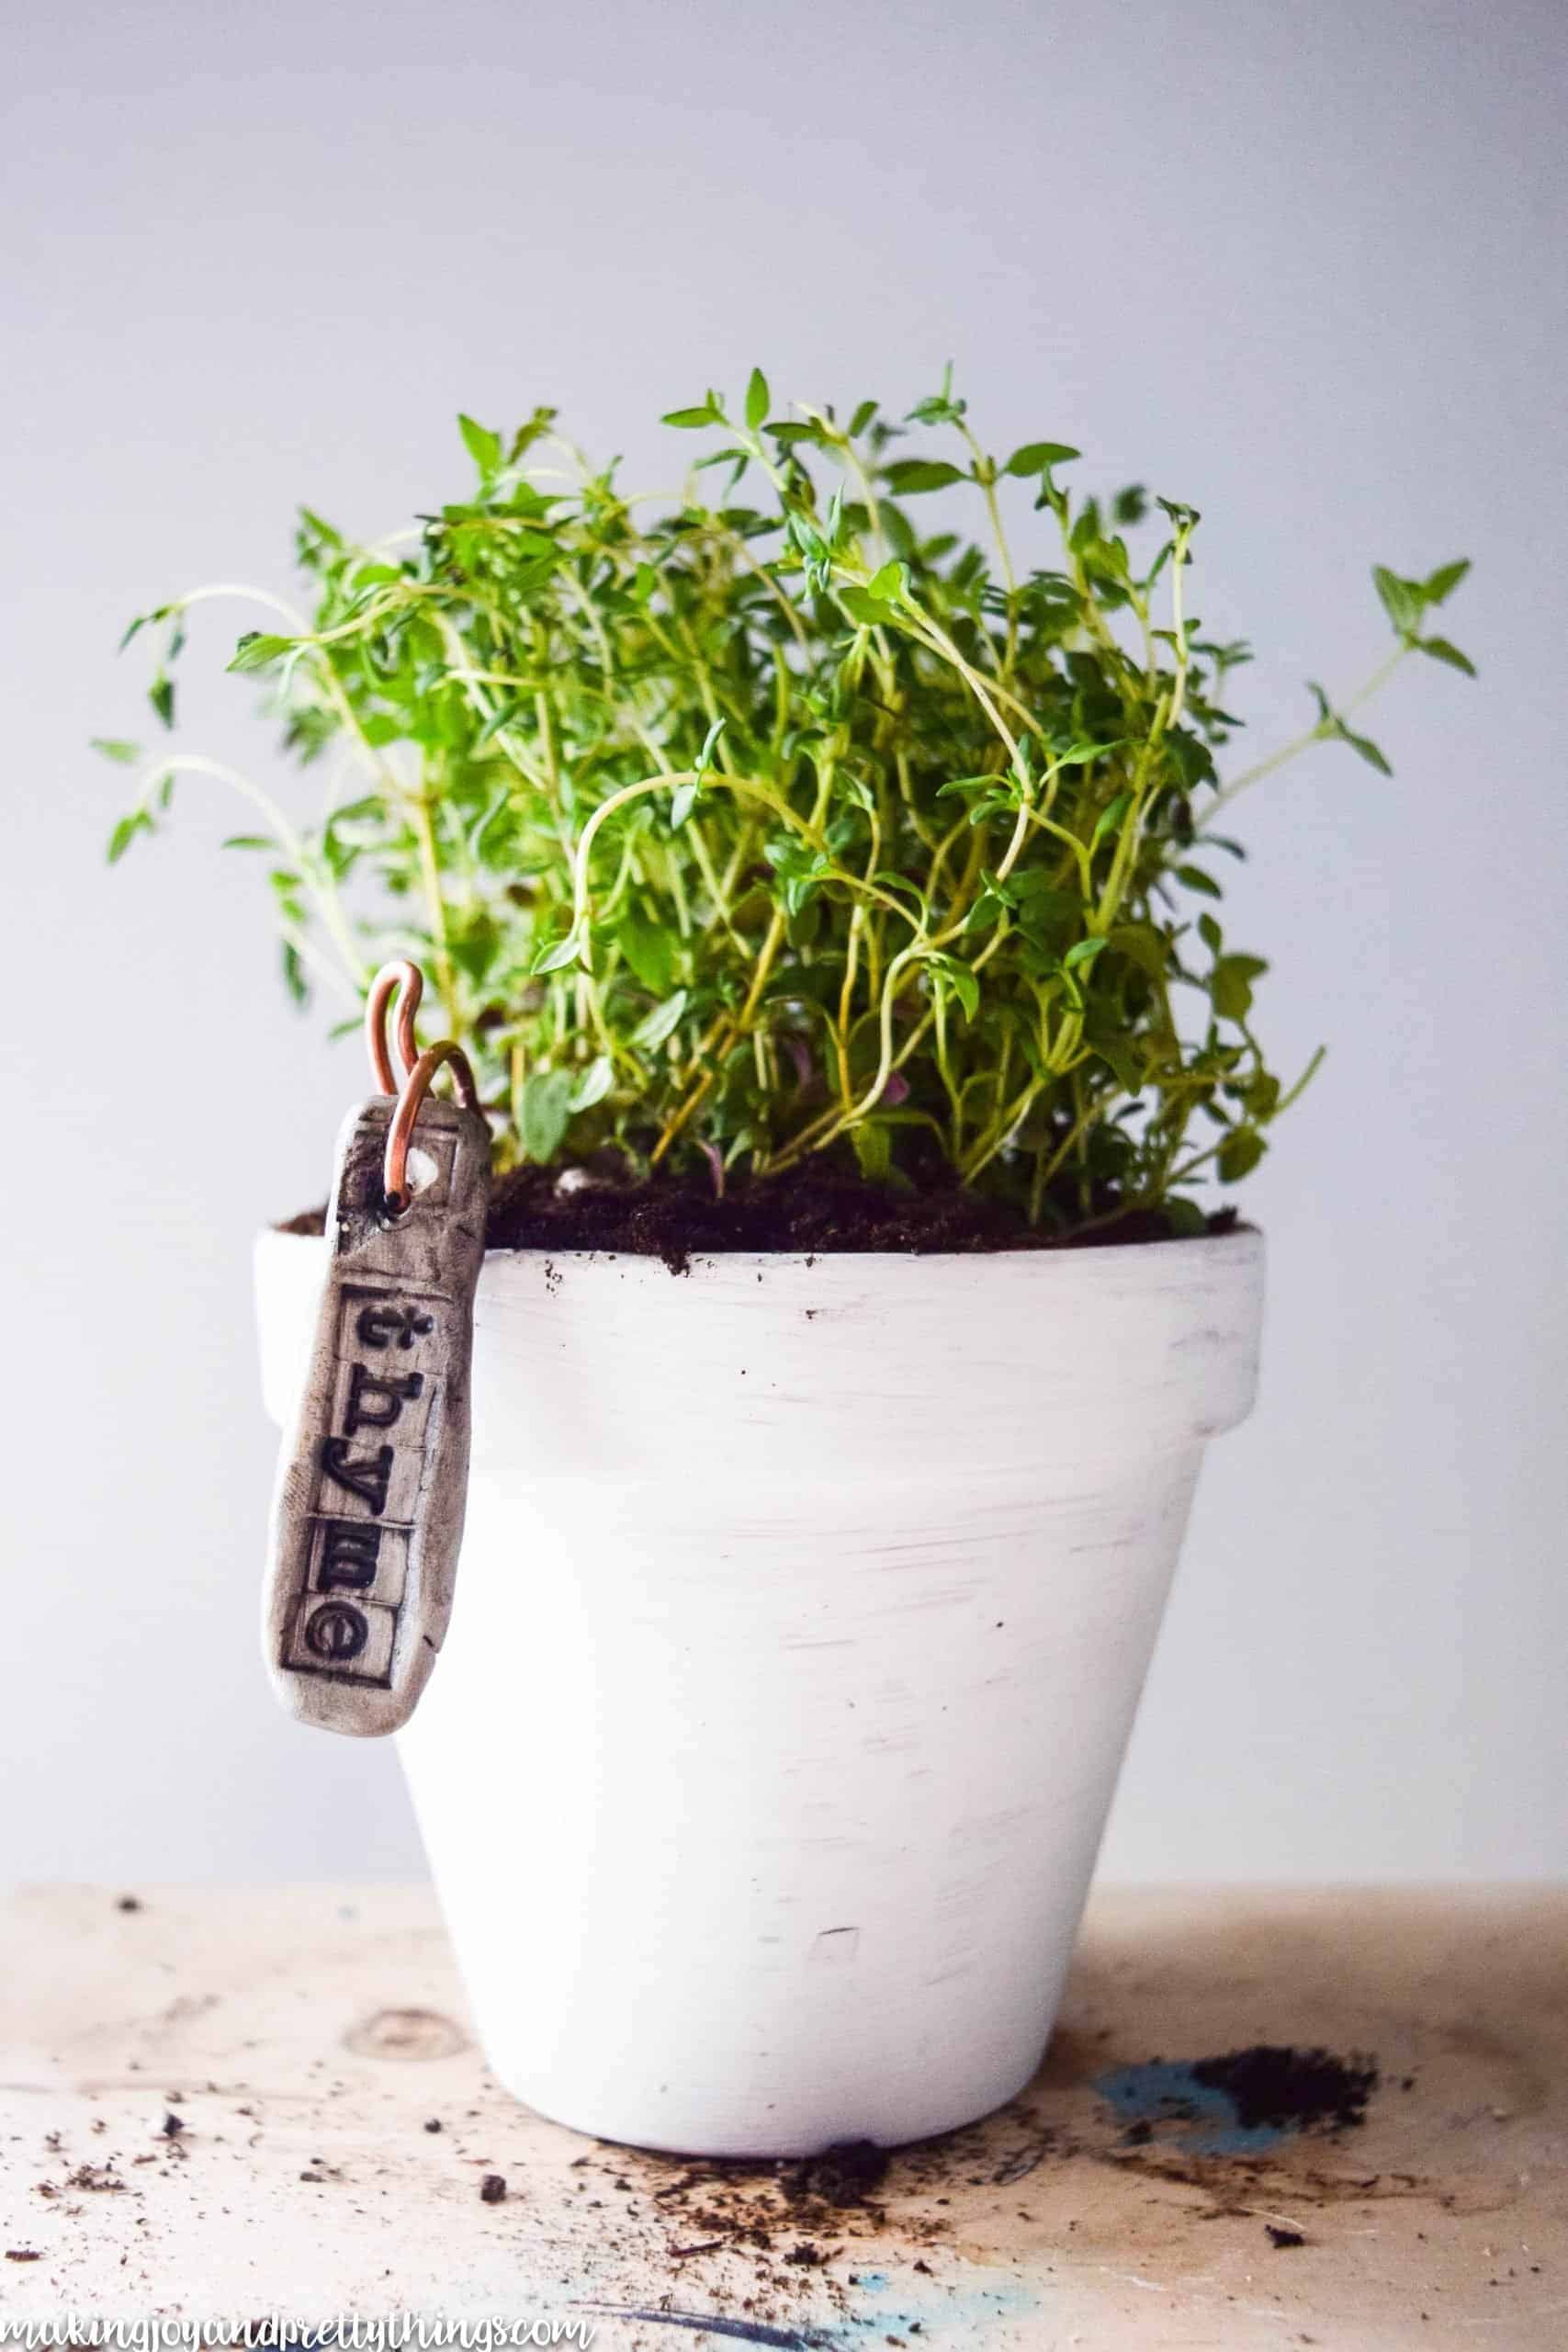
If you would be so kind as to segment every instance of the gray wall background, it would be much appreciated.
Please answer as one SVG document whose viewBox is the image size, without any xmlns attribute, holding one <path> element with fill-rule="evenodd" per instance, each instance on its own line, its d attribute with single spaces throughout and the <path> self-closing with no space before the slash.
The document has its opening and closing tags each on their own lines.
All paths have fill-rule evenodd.
<svg viewBox="0 0 1568 2352">
<path fill-rule="evenodd" d="M 6 138 L 6 996 L 5 1869 L 99 1877 L 389 1874 L 420 1866 L 392 1753 L 304 1735 L 274 1715 L 255 1655 L 256 1584 L 273 1448 L 253 1377 L 246 1250 L 253 1227 L 321 1195 L 332 1137 L 360 1067 L 284 1004 L 260 874 L 216 849 L 236 812 L 189 786 L 173 833 L 107 874 L 102 846 L 122 783 L 83 748 L 88 734 L 142 732 L 139 671 L 113 650 L 128 614 L 203 578 L 284 587 L 296 500 L 375 534 L 465 483 L 455 411 L 503 422 L 553 398 L 588 445 L 674 475 L 652 416 L 762 362 L 781 391 L 908 405 L 954 356 L 993 447 L 1050 435 L 1204 509 L 1201 612 L 1260 648 L 1236 695 L 1264 743 L 1307 716 L 1303 676 L 1352 685 L 1385 645 L 1366 567 L 1477 560 L 1451 623 L 1483 680 L 1409 664 L 1369 722 L 1396 760 L 1394 782 L 1324 750 L 1244 804 L 1254 864 L 1234 895 L 1235 929 L 1274 958 L 1266 1020 L 1283 1065 L 1327 1039 L 1331 1058 L 1248 1193 L 1274 1252 L 1266 1386 L 1257 1420 L 1215 1452 L 1115 1815 L 1105 1865 L 1119 1876 L 1288 1879 L 1551 1873 L 1568 1865 L 1563 1777 L 1564 772 L 1564 107 L 1568 24 L 1551 0 L 1360 0 L 934 6 L 499 5 L 70 5 L 11 16 Z M 221 666 L 238 613 L 198 622 L 184 741 L 277 769 Z"/>
</svg>

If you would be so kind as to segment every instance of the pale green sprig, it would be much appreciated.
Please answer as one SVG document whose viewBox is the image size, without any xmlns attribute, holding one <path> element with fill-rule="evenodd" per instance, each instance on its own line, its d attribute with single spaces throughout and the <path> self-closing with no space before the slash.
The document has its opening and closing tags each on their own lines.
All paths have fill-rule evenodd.
<svg viewBox="0 0 1568 2352">
<path fill-rule="evenodd" d="M 1318 686 L 1315 723 L 1228 784 L 1219 763 L 1237 728 L 1227 690 L 1248 649 L 1211 639 L 1188 607 L 1195 510 L 1130 487 L 1107 499 L 1067 492 L 1076 447 L 1050 439 L 988 455 L 950 379 L 903 417 L 807 405 L 782 413 L 757 370 L 737 405 L 713 390 L 664 422 L 705 437 L 682 492 L 632 498 L 558 436 L 546 408 L 511 435 L 460 419 L 476 487 L 409 534 L 357 545 L 309 509 L 299 519 L 302 605 L 226 585 L 193 592 L 132 625 L 156 650 L 149 699 L 168 729 L 188 615 L 220 597 L 255 595 L 268 626 L 242 637 L 229 667 L 261 681 L 287 752 L 327 779 L 312 813 L 226 763 L 102 738 L 100 752 L 143 773 L 109 855 L 160 825 L 178 777 L 209 779 L 248 797 L 261 822 L 231 845 L 266 855 L 290 988 L 303 999 L 316 978 L 352 999 L 387 953 L 429 958 L 447 1021 L 477 1063 L 502 1165 L 617 1149 L 636 1170 L 679 1163 L 761 1174 L 851 1149 L 871 1181 L 970 1185 L 1065 1233 L 1157 1208 L 1173 1232 L 1201 1226 L 1194 1182 L 1236 1182 L 1261 1159 L 1271 1123 L 1294 1097 L 1266 1066 L 1252 1013 L 1264 963 L 1224 935 L 1214 858 L 1242 854 L 1213 821 L 1242 792 L 1312 745 L 1340 741 L 1383 774 L 1385 755 L 1348 718 L 1411 652 L 1468 673 L 1469 659 L 1430 626 L 1468 567 L 1372 577 L 1397 642 L 1367 686 L 1336 705 Z M 962 536 L 963 498 L 977 499 L 981 539 Z M 912 428 L 946 435 L 949 455 L 910 443 Z"/>
</svg>

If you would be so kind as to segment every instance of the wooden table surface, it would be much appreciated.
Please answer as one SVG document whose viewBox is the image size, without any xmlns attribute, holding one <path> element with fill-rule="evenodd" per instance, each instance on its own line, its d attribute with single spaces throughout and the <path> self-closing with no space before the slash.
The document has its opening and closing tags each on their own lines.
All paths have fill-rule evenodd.
<svg viewBox="0 0 1568 2352">
<path fill-rule="evenodd" d="M 595 2318 L 600 2346 L 956 2347 L 1329 2347 L 1331 2352 L 1483 2346 L 1553 2352 L 1568 2344 L 1568 1892 L 1100 1892 L 1095 1895 L 1062 2022 L 1040 2077 L 1002 2113 L 968 2131 L 876 2162 L 745 2167 L 651 2156 L 583 2139 L 534 2117 L 494 2086 L 472 2041 L 442 1928 L 426 1889 L 26 1890 L 6 1905 L 0 2143 L 0 2319 L 79 2314 L 322 2321 L 341 2312 Z M 1379 2076 L 1361 2125 L 1247 2130 L 1184 2065 L 1260 2043 L 1375 2060 Z"/>
</svg>

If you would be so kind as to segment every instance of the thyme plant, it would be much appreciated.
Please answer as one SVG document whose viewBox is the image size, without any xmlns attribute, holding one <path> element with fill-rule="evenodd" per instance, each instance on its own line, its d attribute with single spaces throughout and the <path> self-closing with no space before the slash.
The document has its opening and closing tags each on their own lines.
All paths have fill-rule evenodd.
<svg viewBox="0 0 1568 2352">
<path fill-rule="evenodd" d="M 298 525 L 305 609 L 260 594 L 270 626 L 242 637 L 230 669 L 261 681 L 287 752 L 322 779 L 313 814 L 297 818 L 253 779 L 204 756 L 155 755 L 108 854 L 154 828 L 182 776 L 230 783 L 260 814 L 230 845 L 266 858 L 288 988 L 303 1001 L 317 978 L 351 1002 L 386 955 L 419 956 L 478 1071 L 502 1167 L 617 1152 L 632 1172 L 707 1168 L 715 1188 L 852 1149 L 866 1180 L 976 1187 L 1061 1233 L 1163 1207 L 1176 1232 L 1201 1227 L 1194 1181 L 1243 1179 L 1316 1064 L 1286 1087 L 1268 1065 L 1253 1020 L 1263 961 L 1226 935 L 1220 875 L 1242 849 L 1219 822 L 1240 793 L 1309 744 L 1337 740 L 1385 774 L 1389 763 L 1347 714 L 1413 651 L 1470 673 L 1469 660 L 1427 624 L 1469 568 L 1451 561 L 1421 580 L 1373 573 L 1396 643 L 1364 691 L 1337 707 L 1315 686 L 1317 716 L 1297 741 L 1225 782 L 1217 763 L 1237 726 L 1225 695 L 1247 647 L 1213 639 L 1186 606 L 1195 511 L 1131 486 L 1105 504 L 1065 484 L 1077 450 L 1046 439 L 987 455 L 950 381 L 897 424 L 872 402 L 779 415 L 758 371 L 736 408 L 713 392 L 663 422 L 707 439 L 680 496 L 633 496 L 559 438 L 547 408 L 508 436 L 460 419 L 476 485 L 397 540 L 364 546 L 307 510 Z M 205 599 L 251 592 L 207 588 L 133 622 L 159 648 L 150 699 L 169 728 L 186 613 Z M 960 497 L 975 502 L 977 537 L 955 529 Z M 945 438 L 912 448 L 911 424 Z"/>
</svg>

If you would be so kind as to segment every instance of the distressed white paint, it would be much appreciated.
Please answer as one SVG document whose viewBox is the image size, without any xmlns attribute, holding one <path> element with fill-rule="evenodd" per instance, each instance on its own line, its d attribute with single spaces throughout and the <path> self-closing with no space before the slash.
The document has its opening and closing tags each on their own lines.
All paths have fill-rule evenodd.
<svg viewBox="0 0 1568 2352">
<path fill-rule="evenodd" d="M 546 2114 L 613 2139 L 713 2154 L 801 2154 L 846 2138 L 905 2142 L 987 2112 L 1029 2079 L 1049 2031 L 1111 1795 L 1180 1542 L 1204 1441 L 1240 1419 L 1253 1397 L 1262 1285 L 1262 1238 L 1248 1231 L 1203 1241 L 1026 1256 L 699 1259 L 683 1280 L 645 1259 L 492 1252 L 476 1299 L 472 1472 L 458 1600 L 441 1664 L 399 1747 L 488 2056 L 503 2083 Z M 257 1245 L 263 1359 L 269 1408 L 286 1420 L 302 1373 L 323 1245 L 269 1233 Z"/>
</svg>

